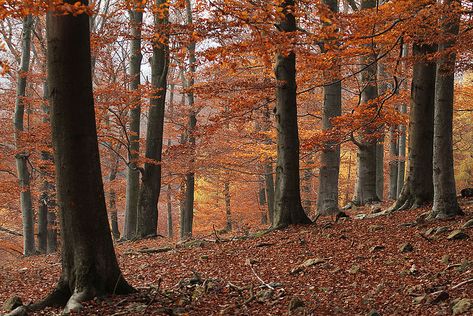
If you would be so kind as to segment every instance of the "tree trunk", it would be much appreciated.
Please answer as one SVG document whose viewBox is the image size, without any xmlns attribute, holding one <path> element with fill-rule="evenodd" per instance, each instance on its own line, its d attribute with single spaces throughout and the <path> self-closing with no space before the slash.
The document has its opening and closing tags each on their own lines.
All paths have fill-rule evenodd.
<svg viewBox="0 0 473 316">
<path fill-rule="evenodd" d="M 186 173 L 186 186 L 185 199 L 183 211 L 181 214 L 181 239 L 187 238 L 192 236 L 193 219 L 194 203 L 195 183 L 194 163 L 195 147 L 196 142 L 194 132 L 197 124 L 196 113 L 194 107 L 194 93 L 192 90 L 194 87 L 194 77 L 196 70 L 196 58 L 195 53 L 196 47 L 196 43 L 192 41 L 188 46 L 190 77 L 185 84 L 187 90 L 187 97 L 190 109 L 187 133 L 187 141 L 191 148 L 191 152 L 190 171 Z M 186 4 L 187 26 L 193 26 L 192 8 L 191 0 L 186 0 Z"/>
<path fill-rule="evenodd" d="M 358 145 L 358 170 L 357 179 L 355 187 L 355 191 L 354 204 L 359 205 L 364 205 L 370 203 L 379 201 L 379 197 L 377 193 L 377 139 L 375 139 L 373 134 L 375 131 L 376 127 L 364 127 L 362 133 L 362 139 Z M 364 86 L 361 95 L 361 103 L 364 104 L 378 97 L 377 76 L 377 64 L 376 60 L 377 56 L 373 53 L 362 58 L 362 65 L 369 65 L 361 72 L 362 82 Z M 370 9 L 376 7 L 377 1 L 373 0 L 362 0 L 361 5 L 361 9 Z M 370 106 L 377 106 L 375 104 Z"/>
<path fill-rule="evenodd" d="M 400 125 L 399 128 L 398 151 L 399 150 L 397 177 L 396 193 L 396 197 L 395 199 L 399 198 L 400 193 L 402 188 L 404 184 L 404 180 L 406 160 L 406 125 Z M 400 111 L 403 115 L 407 112 L 407 108 L 405 104 L 400 104 Z"/>
<path fill-rule="evenodd" d="M 113 237 L 117 241 L 120 237 L 120 233 L 118 225 L 118 217 L 116 203 L 116 194 L 115 190 L 113 186 L 113 182 L 116 178 L 117 172 L 118 172 L 119 158 L 115 152 L 111 151 L 110 153 L 111 157 L 111 168 L 109 176 L 110 187 L 109 192 L 109 200 L 110 220 L 110 224 Z"/>
<path fill-rule="evenodd" d="M 264 179 L 265 177 L 265 185 L 266 197 L 268 208 L 268 214 L 270 221 L 270 222 L 273 226 L 274 220 L 274 202 L 275 200 L 274 185 L 273 170 L 271 162 L 267 162 L 265 165 L 264 170 L 265 174 Z"/>
<path fill-rule="evenodd" d="M 27 165 L 28 153 L 23 151 L 23 141 L 21 140 L 24 129 L 24 116 L 27 79 L 27 74 L 29 70 L 30 60 L 31 35 L 33 24 L 33 19 L 30 14 L 23 19 L 21 58 L 18 74 L 14 119 L 15 137 L 15 144 L 17 152 L 15 157 L 20 191 L 20 199 L 22 215 L 23 231 L 23 252 L 25 256 L 35 254 L 34 225 L 30 183 L 30 176 Z"/>
<path fill-rule="evenodd" d="M 456 55 L 453 51 L 438 60 L 436 70 L 434 128 L 433 155 L 433 183 L 434 189 L 433 208 L 431 213 L 431 217 L 438 218 L 447 218 L 463 214 L 459 206 L 456 196 L 456 190 L 454 172 L 453 149 L 452 139 L 453 119 L 454 89 L 454 78 Z M 444 21 L 443 28 L 446 33 L 453 36 L 458 35 L 459 30 L 460 16 L 457 10 L 461 9 L 461 4 L 459 0 L 448 0 L 444 3 L 450 7 L 449 12 L 455 12 L 455 17 L 453 21 Z M 455 44 L 454 39 L 439 45 L 439 52 L 444 52 L 449 49 Z"/>
<path fill-rule="evenodd" d="M 231 207 L 231 202 L 230 185 L 227 179 L 224 183 L 224 196 L 225 200 L 226 220 L 226 224 L 225 231 L 229 232 L 232 230 L 232 226 Z"/>
<path fill-rule="evenodd" d="M 91 74 L 89 17 L 84 13 L 76 16 L 59 14 L 51 11 L 47 16 L 48 52 L 48 73 L 54 155 L 56 168 L 57 193 L 61 217 L 62 257 L 62 272 L 56 289 L 42 302 L 32 307 L 43 307 L 47 305 L 66 305 L 65 312 L 81 308 L 80 302 L 100 295 L 129 293 L 134 289 L 124 280 L 117 262 L 108 223 L 100 165 L 95 118 Z M 88 1 L 82 1 L 86 6 Z M 75 1 L 66 1 L 71 4 Z"/>
<path fill-rule="evenodd" d="M 143 18 L 143 13 L 140 9 L 129 10 L 131 29 L 131 34 L 132 38 L 130 46 L 130 68 L 129 72 L 131 77 L 130 90 L 134 95 L 129 113 L 129 158 L 128 156 L 129 164 L 127 171 L 126 202 L 125 219 L 123 233 L 123 238 L 129 240 L 136 237 L 138 199 L 139 193 L 139 172 L 137 162 L 139 155 L 139 151 L 141 104 L 141 98 L 138 92 L 140 83 L 142 55 L 141 52 L 141 26 Z"/>
<path fill-rule="evenodd" d="M 426 55 L 436 52 L 436 47 L 428 45 L 420 45 L 414 44 L 413 51 L 414 57 L 421 59 L 413 65 L 413 76 L 411 88 L 411 101 L 409 127 L 408 173 L 407 178 L 396 202 L 389 210 L 397 210 L 411 208 L 416 208 L 433 201 L 433 182 L 432 173 L 433 167 L 432 163 L 433 149 L 433 131 L 436 64 L 426 60 Z"/>
<path fill-rule="evenodd" d="M 138 219 L 136 235 L 140 238 L 157 235 L 157 231 L 158 211 L 157 206 L 159 198 L 161 186 L 161 167 L 163 140 L 164 119 L 167 84 L 167 76 L 169 65 L 168 43 L 166 39 L 165 43 L 158 42 L 153 43 L 153 54 L 151 67 L 152 75 L 151 83 L 154 90 L 153 95 L 150 100 L 150 106 L 148 118 L 145 158 L 148 160 L 145 163 L 142 175 L 138 205 Z M 167 8 L 164 8 L 165 0 L 156 0 L 156 5 L 161 8 L 165 9 L 166 14 L 162 17 L 158 14 L 155 15 L 155 20 L 156 32 L 165 36 L 165 28 L 168 23 L 168 13 Z"/>
<path fill-rule="evenodd" d="M 299 144 L 296 93 L 297 88 L 296 83 L 296 54 L 292 51 L 287 54 L 279 52 L 276 58 L 275 74 L 277 82 L 275 117 L 276 115 L 277 145 L 276 188 L 275 192 L 274 227 L 281 228 L 291 224 L 306 224 L 312 222 L 305 213 L 301 203 L 299 164 Z M 284 32 L 294 32 L 297 30 L 295 17 L 292 13 L 295 5 L 294 0 L 286 0 L 281 3 L 282 12 L 286 18 L 278 24 L 278 29 Z"/>
<path fill-rule="evenodd" d="M 171 184 L 168 184 L 167 189 L 167 228 L 168 236 L 169 238 L 173 238 L 173 228 L 172 209 L 172 203 L 171 188 L 172 190 Z"/>
<path fill-rule="evenodd" d="M 329 141 L 324 144 L 321 156 L 321 165 L 319 173 L 319 183 L 317 199 L 317 213 L 323 215 L 333 215 L 339 213 L 339 205 L 338 201 L 339 195 L 339 189 L 340 149 L 340 144 Z M 332 128 L 331 119 L 341 115 L 341 83 L 340 81 L 324 87 L 323 92 L 324 96 L 324 100 L 322 112 L 322 128 L 324 132 Z M 340 74 L 340 67 L 335 64 L 332 68 L 324 72 L 324 79 L 329 82 L 335 78 L 339 78 Z M 334 14 L 338 12 L 338 0 L 324 0 L 324 2 Z"/>
<path fill-rule="evenodd" d="M 399 144 L 398 137 L 396 133 L 398 129 L 397 126 L 392 126 L 389 131 L 390 147 L 390 153 L 391 159 L 389 163 L 389 190 L 388 199 L 393 200 L 397 198 L 397 180 L 398 176 L 399 158 Z"/>
<path fill-rule="evenodd" d="M 265 177 L 263 176 L 258 176 L 259 180 L 258 181 L 259 186 L 258 191 L 258 200 L 259 208 L 261 215 L 261 224 L 265 225 L 268 224 L 267 199 L 266 201 L 265 179 Z"/>
</svg>

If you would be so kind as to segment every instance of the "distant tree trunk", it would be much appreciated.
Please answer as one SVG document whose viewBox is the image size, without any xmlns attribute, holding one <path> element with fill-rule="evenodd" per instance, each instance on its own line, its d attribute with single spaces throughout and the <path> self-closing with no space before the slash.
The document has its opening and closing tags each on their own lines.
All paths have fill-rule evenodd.
<svg viewBox="0 0 473 316">
<path fill-rule="evenodd" d="M 172 188 L 170 182 L 167 187 L 167 228 L 168 236 L 169 238 L 173 238 L 173 228 L 172 209 L 172 199 L 171 192 Z"/>
<path fill-rule="evenodd" d="M 24 118 L 27 78 L 27 74 L 29 70 L 30 60 L 31 38 L 31 34 L 33 26 L 33 19 L 31 15 L 27 15 L 23 20 L 21 59 L 18 74 L 14 119 L 15 137 L 15 144 L 17 152 L 15 157 L 20 191 L 20 198 L 22 215 L 23 231 L 23 252 L 26 257 L 35 253 L 34 224 L 30 184 L 30 176 L 27 165 L 28 153 L 23 151 L 23 147 L 22 134 L 24 130 Z"/>
<path fill-rule="evenodd" d="M 388 199 L 393 200 L 397 198 L 397 180 L 398 176 L 399 158 L 399 144 L 398 137 L 396 133 L 398 129 L 397 126 L 391 126 L 389 131 L 390 147 L 390 153 L 391 159 L 389 163 L 389 192 Z"/>
<path fill-rule="evenodd" d="M 41 153 L 42 166 L 40 167 L 41 173 L 41 191 L 38 203 L 38 233 L 37 237 L 38 241 L 38 251 L 41 253 L 47 253 L 48 247 L 48 212 L 50 212 L 50 196 L 49 198 L 51 185 L 49 182 L 49 177 L 47 165 L 52 161 L 52 157 L 48 151 L 43 150 Z M 49 125 L 49 108 L 47 102 L 48 92 L 49 94 L 47 80 L 45 80 L 43 84 L 43 99 L 42 108 L 43 112 L 42 123 Z M 46 71 L 46 67 L 44 67 L 43 71 Z"/>
<path fill-rule="evenodd" d="M 123 278 L 115 256 L 112 240 L 108 223 L 100 165 L 92 90 L 89 18 L 85 13 L 76 16 L 59 14 L 51 11 L 47 16 L 48 52 L 48 78 L 49 82 L 52 129 L 58 199 L 61 217 L 62 257 L 62 272 L 56 289 L 43 301 L 30 307 L 31 309 L 54 305 L 66 306 L 65 312 L 81 308 L 81 302 L 101 295 L 130 293 L 133 289 Z M 65 1 L 70 4 L 75 1 Z"/>
<path fill-rule="evenodd" d="M 57 204 L 52 201 L 51 197 L 49 197 L 49 204 L 50 210 L 47 214 L 47 254 L 56 252 L 57 248 L 57 234 L 58 236 L 57 229 L 57 218 L 56 214 L 54 210 L 56 205 Z"/>
<path fill-rule="evenodd" d="M 112 234 L 115 240 L 118 240 L 120 237 L 120 233 L 118 225 L 118 217 L 116 203 L 116 192 L 113 185 L 113 181 L 117 178 L 116 177 L 118 170 L 119 162 L 119 158 L 115 152 L 111 152 L 111 168 L 109 176 L 110 187 L 109 192 L 109 201 L 110 219 L 110 223 Z"/>
<path fill-rule="evenodd" d="M 136 237 L 137 219 L 137 213 L 139 190 L 139 172 L 137 162 L 139 156 L 140 142 L 139 144 L 140 134 L 141 97 L 138 93 L 140 83 L 142 55 L 141 52 L 141 32 L 143 17 L 143 13 L 140 9 L 129 10 L 131 29 L 131 34 L 132 38 L 130 46 L 130 66 L 129 73 L 131 78 L 130 87 L 130 91 L 134 94 L 130 111 L 129 112 L 129 158 L 128 156 L 129 164 L 127 171 L 126 203 L 124 229 L 123 230 L 123 238 L 129 240 Z"/>
<path fill-rule="evenodd" d="M 275 74 L 277 82 L 276 105 L 275 111 L 278 149 L 277 150 L 276 183 L 275 198 L 274 221 L 273 226 L 277 228 L 281 228 L 291 224 L 306 224 L 312 222 L 305 213 L 301 203 L 299 164 L 299 144 L 296 93 L 297 88 L 296 83 L 296 54 L 292 51 L 287 54 L 280 52 L 277 55 L 275 70 Z M 281 3 L 282 12 L 285 18 L 278 25 L 278 29 L 284 32 L 295 32 L 297 28 L 295 17 L 292 13 L 295 5 L 294 0 L 286 0 Z"/>
<path fill-rule="evenodd" d="M 405 167 L 406 155 L 406 125 L 400 125 L 399 130 L 398 145 L 399 155 L 397 179 L 397 183 L 396 188 L 397 190 L 395 199 L 399 198 L 400 193 L 404 184 Z M 400 111 L 403 115 L 407 112 L 407 108 L 405 104 L 400 104 Z"/>
<path fill-rule="evenodd" d="M 357 205 L 364 205 L 369 203 L 376 202 L 380 200 L 377 194 L 377 139 L 373 137 L 374 127 L 367 127 L 363 129 L 362 139 L 358 144 L 358 168 L 357 179 L 355 187 L 355 196 L 353 202 Z M 377 63 L 375 54 L 371 54 L 362 58 L 362 65 L 369 65 L 366 69 L 361 72 L 362 82 L 364 86 L 361 95 L 361 103 L 364 104 L 378 97 L 377 76 Z M 376 7 L 377 0 L 361 0 L 361 9 L 370 9 Z"/>
<path fill-rule="evenodd" d="M 274 206 L 275 196 L 274 185 L 273 170 L 271 162 L 267 162 L 264 167 L 264 171 L 265 185 L 266 198 L 268 207 L 268 214 L 270 221 L 270 222 L 273 226 L 274 220 Z"/>
<path fill-rule="evenodd" d="M 454 52 L 450 52 L 439 60 L 438 59 L 436 71 L 434 129 L 433 154 L 433 178 L 434 194 L 432 211 L 430 215 L 435 218 L 447 218 L 464 214 L 460 208 L 456 196 L 456 190 L 454 172 L 453 147 L 452 139 L 453 119 L 454 89 L 454 78 L 456 55 Z M 454 21 L 443 21 L 443 29 L 448 35 L 457 36 L 459 31 L 461 3 L 459 0 L 448 0 L 444 3 L 450 7 L 449 12 L 454 12 L 455 16 Z M 450 40 L 439 45 L 439 52 L 444 52 L 449 49 L 455 44 L 455 40 Z"/>
<path fill-rule="evenodd" d="M 351 183 L 352 162 L 352 153 L 350 150 L 349 154 L 348 171 L 347 178 L 347 182 L 345 190 L 345 205 L 349 203 L 349 199 Z"/>
<path fill-rule="evenodd" d="M 264 176 L 258 176 L 259 180 L 258 181 L 259 186 L 258 191 L 258 199 L 259 207 L 261 214 L 261 224 L 266 225 L 268 222 L 267 199 L 266 201 L 266 197 L 265 180 Z"/>
<path fill-rule="evenodd" d="M 150 107 L 148 115 L 148 120 L 145 157 L 149 161 L 145 162 L 144 169 L 142 173 L 140 191 L 138 205 L 138 219 L 136 236 L 140 238 L 157 235 L 157 230 L 158 212 L 157 205 L 160 193 L 161 183 L 161 167 L 163 140 L 164 119 L 167 84 L 167 77 L 169 65 L 168 43 L 166 39 L 165 43 L 157 42 L 153 43 L 153 54 L 151 68 L 152 74 L 151 85 L 155 90 L 150 100 Z M 164 0 L 156 0 L 156 5 L 165 10 L 166 14 L 162 17 L 158 12 L 155 16 L 155 21 L 156 31 L 164 36 L 168 36 L 164 33 L 168 22 L 168 12 Z"/>
<path fill-rule="evenodd" d="M 230 188 L 230 184 L 228 180 L 227 179 L 224 183 L 224 194 L 225 200 L 226 220 L 226 224 L 225 231 L 229 232 L 230 231 L 232 230 L 232 226 L 231 207 L 231 199 Z"/>
<path fill-rule="evenodd" d="M 182 239 L 192 236 L 194 202 L 195 184 L 195 174 L 193 169 L 195 145 L 196 142 L 194 132 L 197 124 L 196 113 L 194 107 L 194 93 L 192 90 L 194 86 L 194 77 L 196 70 L 196 43 L 192 41 L 188 46 L 190 77 L 185 85 L 188 90 L 187 95 L 190 110 L 187 134 L 187 141 L 191 148 L 191 160 L 190 162 L 191 170 L 186 173 L 185 200 L 183 211 L 181 214 L 181 239 Z M 190 0 L 186 0 L 186 5 L 187 25 L 192 26 L 193 24 L 192 9 L 192 5 Z"/>
<path fill-rule="evenodd" d="M 303 177 L 303 184 L 302 189 L 303 195 L 304 197 L 302 202 L 303 206 L 304 209 L 307 214 L 311 214 L 312 208 L 312 184 L 313 172 L 310 167 L 308 167 L 304 170 Z M 310 160 L 306 163 L 310 166 L 313 162 Z"/>
<path fill-rule="evenodd" d="M 413 71 L 413 76 L 411 88 L 411 101 L 409 127 L 408 174 L 397 201 L 389 210 L 396 210 L 419 207 L 433 201 L 433 180 L 432 176 L 433 136 L 434 104 L 435 88 L 436 64 L 426 60 L 426 55 L 436 52 L 436 47 L 428 45 L 420 45 L 414 44 L 413 49 L 414 57 L 421 59 L 414 64 Z"/>
</svg>

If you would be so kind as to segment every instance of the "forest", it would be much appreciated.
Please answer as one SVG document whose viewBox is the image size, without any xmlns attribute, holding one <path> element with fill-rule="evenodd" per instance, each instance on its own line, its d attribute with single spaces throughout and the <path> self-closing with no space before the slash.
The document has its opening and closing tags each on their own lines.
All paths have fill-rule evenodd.
<svg viewBox="0 0 473 316">
<path fill-rule="evenodd" d="M 473 69 L 473 0 L 0 0 L 0 303 L 0 315 L 260 315 L 469 315 L 473 314 Z"/>
</svg>

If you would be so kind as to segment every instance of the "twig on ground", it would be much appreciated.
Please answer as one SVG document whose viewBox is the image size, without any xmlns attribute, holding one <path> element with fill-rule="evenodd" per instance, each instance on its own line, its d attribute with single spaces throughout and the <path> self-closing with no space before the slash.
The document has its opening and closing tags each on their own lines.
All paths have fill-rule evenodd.
<svg viewBox="0 0 473 316">
<path fill-rule="evenodd" d="M 258 275 L 254 269 L 252 264 L 249 265 L 253 273 L 260 282 L 265 286 L 272 290 L 274 290 L 274 287 L 273 287 L 265 282 L 259 275 L 258 277 Z"/>
<path fill-rule="evenodd" d="M 471 279 L 465 280 L 461 282 L 456 285 L 451 287 L 452 290 L 460 287 L 466 284 L 473 283 L 473 278 Z"/>
</svg>

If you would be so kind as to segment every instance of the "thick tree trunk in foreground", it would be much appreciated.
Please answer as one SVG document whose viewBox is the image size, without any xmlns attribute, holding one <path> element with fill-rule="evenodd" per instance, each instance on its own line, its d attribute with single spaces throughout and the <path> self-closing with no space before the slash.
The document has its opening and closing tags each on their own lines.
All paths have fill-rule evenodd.
<svg viewBox="0 0 473 316">
<path fill-rule="evenodd" d="M 296 83 L 296 54 L 292 51 L 287 54 L 278 53 L 275 68 L 275 74 L 277 82 L 275 117 L 276 115 L 277 145 L 277 155 L 276 178 L 275 201 L 274 218 L 273 227 L 281 228 L 291 224 L 306 224 L 312 222 L 305 213 L 301 203 L 299 164 L 299 144 L 296 93 L 297 88 Z M 292 0 L 285 0 L 281 5 L 285 19 L 279 23 L 279 29 L 285 32 L 292 32 L 296 31 L 296 22 L 295 17 L 292 13 L 295 2 Z"/>
<path fill-rule="evenodd" d="M 377 194 L 377 140 L 373 134 L 377 127 L 373 126 L 367 126 L 362 130 L 361 140 L 358 145 L 358 170 L 357 179 L 355 187 L 355 194 L 353 202 L 357 205 L 364 205 L 370 203 L 379 201 L 379 197 Z M 377 76 L 377 69 L 376 54 L 371 54 L 362 58 L 362 63 L 366 68 L 361 72 L 362 82 L 364 86 L 361 95 L 361 103 L 364 104 L 378 97 Z M 368 9 L 375 8 L 377 2 L 374 0 L 362 0 L 361 5 L 361 9 Z M 368 107 L 373 107 L 377 104 L 373 104 Z"/>
<path fill-rule="evenodd" d="M 413 49 L 414 56 L 422 59 L 414 64 L 411 91 L 411 101 L 409 127 L 408 173 L 407 178 L 404 184 L 397 201 L 389 210 L 396 210 L 419 207 L 433 201 L 433 182 L 432 173 L 433 167 L 432 163 L 433 151 L 433 131 L 436 64 L 425 60 L 426 55 L 436 52 L 436 47 L 425 45 L 415 45 Z"/>
<path fill-rule="evenodd" d="M 129 124 L 129 165 L 127 171 L 126 204 L 124 228 L 123 231 L 123 238 L 129 240 L 135 238 L 136 234 L 137 220 L 137 213 L 139 190 L 139 171 L 137 167 L 137 161 L 139 157 L 139 151 L 141 104 L 141 97 L 137 94 L 140 83 L 142 54 L 141 53 L 141 26 L 143 18 L 143 13 L 138 10 L 130 10 L 129 15 L 130 15 L 131 33 L 132 39 L 130 45 L 130 68 L 129 73 L 131 78 L 130 87 L 130 91 L 135 94 L 132 100 L 132 105 L 129 114 L 130 123 Z"/>
<path fill-rule="evenodd" d="M 167 84 L 167 77 L 169 65 L 169 59 L 168 46 L 167 39 L 165 43 L 157 42 L 153 43 L 153 54 L 151 67 L 152 75 L 151 84 L 154 91 L 150 101 L 150 106 L 148 119 L 145 158 L 148 160 L 145 163 L 142 175 L 138 205 L 138 219 L 136 235 L 139 238 L 157 235 L 157 231 L 158 211 L 157 206 L 159 198 L 161 186 L 161 166 L 163 141 L 164 119 Z M 164 8 L 165 1 L 161 0 L 157 0 L 156 5 L 166 10 L 166 14 L 162 17 L 156 14 L 155 19 L 156 31 L 164 36 L 168 35 L 164 33 L 168 20 L 167 8 Z"/>
<path fill-rule="evenodd" d="M 22 151 L 22 142 L 21 138 L 24 130 L 24 113 L 25 109 L 24 100 L 26 96 L 27 74 L 29 70 L 30 60 L 31 35 L 33 24 L 33 19 L 30 14 L 23 19 L 22 44 L 22 51 L 20 64 L 18 73 L 16 97 L 14 118 L 15 138 L 15 144 L 17 152 L 15 157 L 20 191 L 20 200 L 22 216 L 23 232 L 23 252 L 25 256 L 35 254 L 34 225 L 30 183 L 30 176 L 27 164 L 28 154 Z"/>
<path fill-rule="evenodd" d="M 437 61 L 435 92 L 434 132 L 433 151 L 433 184 L 434 188 L 433 207 L 432 211 L 430 215 L 435 218 L 447 218 L 458 215 L 464 215 L 457 202 L 454 168 L 452 135 L 453 123 L 454 85 L 454 78 L 456 54 L 452 52 Z M 455 13 L 455 19 L 444 23 L 443 27 L 445 32 L 451 35 L 457 35 L 459 31 L 460 13 Z M 450 0 L 445 2 L 450 6 L 450 12 L 454 12 L 462 7 L 459 0 Z M 454 41 L 452 40 L 439 46 L 439 51 L 443 52 L 454 45 Z"/>
<path fill-rule="evenodd" d="M 50 11 L 47 16 L 48 46 L 48 72 L 54 154 L 56 169 L 57 192 L 61 217 L 62 257 L 62 272 L 56 289 L 42 302 L 29 307 L 33 309 L 53 305 L 66 306 L 65 311 L 78 310 L 81 306 L 80 302 L 105 294 L 122 294 L 131 292 L 133 288 L 124 280 L 117 262 L 108 223 L 100 165 L 92 90 L 90 48 L 89 18 L 85 13 L 76 16 L 59 14 Z"/>
</svg>

